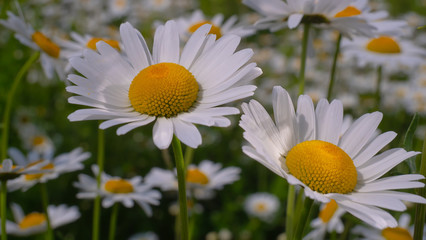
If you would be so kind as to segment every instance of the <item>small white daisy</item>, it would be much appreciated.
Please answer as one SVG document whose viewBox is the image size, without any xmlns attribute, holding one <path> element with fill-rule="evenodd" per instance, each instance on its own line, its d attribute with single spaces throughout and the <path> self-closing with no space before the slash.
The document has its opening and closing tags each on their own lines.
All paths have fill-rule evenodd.
<svg viewBox="0 0 426 240">
<path fill-rule="evenodd" d="M 300 24 L 308 23 L 321 28 L 329 28 L 337 30 L 345 36 L 350 38 L 354 35 L 362 35 L 373 36 L 374 27 L 368 24 L 361 11 L 364 9 L 358 9 L 354 6 L 351 6 L 353 0 L 289 0 L 285 1 L 279 0 L 245 0 L 242 2 L 265 17 L 261 19 L 255 24 L 259 29 L 264 29 L 268 28 L 272 31 L 276 31 L 286 27 L 291 29 L 295 28 Z"/>
<path fill-rule="evenodd" d="M 152 189 L 150 185 L 142 183 L 142 177 L 136 176 L 130 179 L 125 179 L 118 177 L 113 177 L 103 172 L 101 174 L 101 186 L 99 190 L 97 188 L 97 184 L 96 179 L 84 174 L 79 175 L 79 181 L 73 184 L 82 191 L 77 194 L 77 198 L 82 199 L 94 199 L 98 194 L 103 198 L 102 205 L 104 208 L 108 208 L 114 205 L 114 203 L 122 203 L 125 207 L 129 208 L 133 207 L 135 202 L 143 209 L 148 216 L 152 216 L 152 210 L 150 205 L 158 205 L 161 195 L 158 191 Z M 99 173 L 99 169 L 96 165 L 92 165 L 92 170 L 95 176 Z"/>
<path fill-rule="evenodd" d="M 34 124 L 30 124 L 23 128 L 18 131 L 21 138 L 25 149 L 31 152 L 32 151 L 36 152 L 44 158 L 50 159 L 53 156 L 55 149 L 53 142 L 49 136 L 43 131 Z"/>
<path fill-rule="evenodd" d="M 234 15 L 224 21 L 224 16 L 221 14 L 217 14 L 211 18 L 206 17 L 201 10 L 195 10 L 190 16 L 177 18 L 176 22 L 179 29 L 180 35 L 183 39 L 187 39 L 200 27 L 205 24 L 212 24 L 209 34 L 215 34 L 217 39 L 218 39 L 225 34 L 233 34 L 241 37 L 245 37 L 255 34 L 255 28 L 247 24 L 237 24 L 238 17 Z"/>
<path fill-rule="evenodd" d="M 15 37 L 23 44 L 41 53 L 40 57 L 43 70 L 47 78 L 52 79 L 55 71 L 60 79 L 64 79 L 65 74 L 64 71 L 65 63 L 62 58 L 61 51 L 60 47 L 45 35 L 39 31 L 35 31 L 32 26 L 28 24 L 22 19 L 16 16 L 12 12 L 7 12 L 8 18 L 7 20 L 0 20 L 0 24 L 1 24 L 10 29 L 15 31 Z"/>
<path fill-rule="evenodd" d="M 149 231 L 149 232 L 138 233 L 131 236 L 128 240 L 159 240 L 159 239 L 158 235 L 153 232 Z"/>
<path fill-rule="evenodd" d="M 6 221 L 6 229 L 7 233 L 12 235 L 19 236 L 28 236 L 41 233 L 47 231 L 46 217 L 44 213 L 36 212 L 32 212 L 27 215 L 25 215 L 22 209 L 18 204 L 12 203 L 11 205 L 12 211 L 14 218 L 14 222 L 10 221 Z M 54 229 L 72 222 L 76 221 L 80 216 L 80 212 L 76 206 L 69 207 L 63 204 L 58 206 L 49 205 L 47 211 L 48 212 L 51 226 Z"/>
<path fill-rule="evenodd" d="M 243 152 L 286 180 L 291 184 L 303 187 L 305 196 L 325 203 L 334 199 L 341 208 L 369 224 L 378 228 L 395 227 L 397 223 L 393 216 L 380 208 L 384 208 L 402 212 L 406 207 L 403 201 L 426 203 L 426 199 L 411 193 L 392 191 L 398 189 L 407 189 L 423 187 L 423 183 L 416 181 L 425 178 L 419 174 L 409 174 L 380 178 L 395 166 L 407 159 L 418 154 L 418 152 L 409 152 L 399 148 L 391 149 L 377 155 L 380 150 L 395 138 L 396 132 L 385 132 L 374 138 L 374 133 L 382 118 L 382 114 L 378 112 L 363 115 L 358 119 L 341 135 L 341 130 L 343 119 L 343 110 L 342 103 L 337 100 L 330 103 L 325 99 L 321 99 L 315 108 L 310 98 L 305 95 L 299 97 L 296 112 L 288 93 L 282 87 L 274 87 L 273 95 L 274 122 L 266 111 L 257 101 L 253 100 L 242 105 L 244 113 L 241 118 L 240 125 L 245 131 L 244 138 L 251 144 L 243 147 Z"/>
<path fill-rule="evenodd" d="M 215 35 L 208 35 L 211 25 L 203 25 L 191 37 L 180 54 L 178 30 L 174 21 L 168 21 L 165 25 L 157 28 L 154 39 L 153 55 L 152 56 L 141 34 L 128 23 L 121 24 L 120 33 L 127 58 L 123 57 L 109 45 L 103 42 L 96 43 L 98 52 L 86 51 L 83 58 L 74 58 L 70 60 L 72 66 L 85 77 L 78 75 L 69 75 L 69 80 L 77 85 L 67 87 L 67 91 L 80 95 L 69 98 L 70 103 L 88 106 L 93 108 L 77 110 L 67 117 L 72 121 L 93 120 L 107 120 L 100 125 L 101 130 L 120 124 L 126 124 L 117 129 L 117 134 L 122 135 L 138 127 L 143 126 L 155 121 L 153 128 L 153 141 L 158 148 L 165 149 L 169 147 L 174 134 L 185 144 L 193 148 L 198 147 L 202 141 L 200 133 L 194 124 L 223 127 L 230 126 L 230 120 L 223 116 L 240 113 L 238 109 L 233 107 L 218 107 L 224 104 L 253 95 L 256 86 L 244 84 L 262 73 L 255 63 L 247 63 L 253 54 L 252 49 L 245 49 L 234 53 L 240 41 L 239 36 L 227 35 L 215 42 Z"/>
<path fill-rule="evenodd" d="M 280 206 L 279 200 L 274 194 L 260 192 L 249 195 L 246 199 L 244 203 L 244 209 L 248 215 L 256 217 L 262 220 L 267 222 L 271 222 L 276 215 Z"/>
<path fill-rule="evenodd" d="M 21 165 L 25 165 L 29 167 L 39 163 L 43 166 L 39 169 L 46 171 L 43 173 L 38 173 L 24 174 L 15 179 L 8 181 L 7 186 L 9 191 L 14 191 L 20 189 L 23 191 L 27 190 L 38 183 L 43 183 L 56 178 L 61 174 L 80 170 L 84 168 L 83 161 L 89 158 L 91 154 L 87 152 L 83 152 L 82 148 L 77 148 L 68 153 L 64 153 L 52 158 L 43 159 L 41 155 L 36 152 L 30 152 L 27 157 L 15 148 L 9 148 L 9 156 L 16 162 Z"/>
<path fill-rule="evenodd" d="M 27 164 L 21 165 L 14 165 L 12 160 L 10 159 L 4 159 L 1 164 L 0 167 L 0 180 L 9 180 L 14 179 L 22 175 L 23 174 L 34 174 L 39 173 L 44 171 L 39 169 L 44 165 L 40 164 L 36 164 L 29 166 Z"/>
</svg>

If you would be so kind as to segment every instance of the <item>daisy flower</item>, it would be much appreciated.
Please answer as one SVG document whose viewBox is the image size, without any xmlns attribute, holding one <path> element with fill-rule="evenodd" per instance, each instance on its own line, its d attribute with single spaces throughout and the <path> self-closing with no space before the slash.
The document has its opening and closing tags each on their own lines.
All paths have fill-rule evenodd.
<svg viewBox="0 0 426 240">
<path fill-rule="evenodd" d="M 272 221 L 278 210 L 280 206 L 278 198 L 275 195 L 267 193 L 260 192 L 258 193 L 252 194 L 247 197 L 244 203 L 244 208 L 247 214 L 261 219 L 262 220 L 268 222 Z"/>
<path fill-rule="evenodd" d="M 135 202 L 143 209 L 148 216 L 152 216 L 152 211 L 150 205 L 158 205 L 161 194 L 157 191 L 152 189 L 150 185 L 142 183 L 142 177 L 136 176 L 130 179 L 125 179 L 118 177 L 113 177 L 103 172 L 101 174 L 101 186 L 99 190 L 97 188 L 97 184 L 96 179 L 84 174 L 79 175 L 79 181 L 74 183 L 75 188 L 80 188 L 81 192 L 77 194 L 77 198 L 82 199 L 93 199 L 100 195 L 102 199 L 102 206 L 107 209 L 116 203 L 122 203 L 125 207 L 129 208 L 133 207 Z M 98 175 L 99 169 L 96 165 L 92 165 L 92 170 L 95 176 Z"/>
<path fill-rule="evenodd" d="M 302 23 L 308 23 L 321 28 L 330 28 L 338 31 L 345 36 L 350 38 L 354 35 L 360 35 L 373 36 L 374 27 L 368 24 L 362 13 L 363 9 L 359 9 L 352 5 L 353 0 L 289 0 L 285 1 L 279 0 L 244 0 L 243 3 L 265 17 L 261 19 L 254 25 L 261 29 L 269 29 L 272 31 L 276 31 L 286 27 L 291 29 L 295 28 Z"/>
<path fill-rule="evenodd" d="M 83 152 L 82 148 L 77 148 L 72 151 L 68 153 L 64 153 L 59 155 L 54 158 L 44 159 L 38 153 L 34 152 L 30 152 L 27 157 L 22 154 L 18 149 L 14 148 L 10 148 L 9 153 L 10 157 L 16 162 L 21 165 L 25 165 L 28 167 L 38 164 L 43 166 L 39 169 L 46 171 L 42 173 L 38 173 L 24 174 L 15 179 L 8 181 L 7 186 L 9 191 L 14 191 L 20 189 L 24 192 L 33 186 L 38 183 L 44 183 L 50 180 L 55 179 L 61 174 L 75 171 L 80 170 L 84 168 L 83 161 L 89 158 L 91 154 L 87 152 Z"/>
<path fill-rule="evenodd" d="M 311 227 L 314 229 L 306 235 L 302 240 L 311 240 L 324 239 L 326 232 L 333 233 L 331 232 L 343 233 L 344 227 L 341 217 L 346 212 L 338 206 L 335 200 L 331 200 L 327 203 L 322 204 L 320 212 L 318 217 L 311 222 Z"/>
<path fill-rule="evenodd" d="M 138 233 L 131 236 L 128 240 L 159 240 L 159 239 L 158 235 L 153 232 L 149 231 L 149 232 Z"/>
<path fill-rule="evenodd" d="M 222 168 L 222 165 L 208 160 L 204 160 L 197 166 L 192 164 L 188 166 L 186 173 L 186 181 L 188 188 L 187 193 L 190 194 L 192 193 L 196 199 L 209 199 L 213 198 L 216 190 L 222 189 L 225 185 L 233 183 L 239 179 L 240 168 L 234 167 L 230 167 Z M 169 170 L 165 170 L 157 168 L 153 168 L 147 175 L 145 180 L 147 184 L 157 187 L 164 191 L 174 190 L 178 191 L 177 178 L 175 172 Z"/>
<path fill-rule="evenodd" d="M 210 19 L 205 16 L 201 10 L 195 10 L 190 16 L 177 18 L 176 22 L 180 32 L 181 38 L 188 39 L 192 33 L 193 33 L 200 27 L 205 24 L 212 24 L 209 34 L 215 34 L 217 39 L 218 39 L 225 34 L 233 34 L 242 37 L 246 37 L 254 34 L 256 30 L 252 26 L 237 24 L 238 16 L 232 16 L 225 21 L 223 14 L 217 14 Z"/>
<path fill-rule="evenodd" d="M 46 217 L 44 213 L 36 212 L 32 212 L 27 215 L 25 215 L 21 207 L 17 203 L 12 203 L 11 206 L 15 222 L 7 221 L 6 224 L 7 233 L 12 235 L 19 236 L 28 236 L 41 233 L 47 231 Z M 76 221 L 80 216 L 80 212 L 76 206 L 69 207 L 63 204 L 58 206 L 49 205 L 47 210 L 49 215 L 51 227 L 54 229 L 72 222 Z"/>
<path fill-rule="evenodd" d="M 10 29 L 15 31 L 15 37 L 23 44 L 41 53 L 40 57 L 43 70 L 47 78 L 52 79 L 55 71 L 61 79 L 65 76 L 64 69 L 65 63 L 62 58 L 61 51 L 60 47 L 40 31 L 35 31 L 32 26 L 28 24 L 22 19 L 16 16 L 12 12 L 7 12 L 8 18 L 7 20 L 0 20 L 0 24 L 1 24 Z"/>
<path fill-rule="evenodd" d="M 143 126 L 155 121 L 153 128 L 153 141 L 158 148 L 165 149 L 169 147 L 174 134 L 186 145 L 195 148 L 201 144 L 201 135 L 194 124 L 223 127 L 230 126 L 230 120 L 223 116 L 240 113 L 238 108 L 218 106 L 253 95 L 256 86 L 245 84 L 261 74 L 255 63 L 247 63 L 253 54 L 252 49 L 245 49 L 234 53 L 240 41 L 240 37 L 233 35 L 227 35 L 216 41 L 214 35 L 208 35 L 211 25 L 203 25 L 190 38 L 180 54 L 178 30 L 174 21 L 168 21 L 165 25 L 157 28 L 154 38 L 153 54 L 151 54 L 141 34 L 128 23 L 121 24 L 120 33 L 127 58 L 123 57 L 109 45 L 103 42 L 96 43 L 99 53 L 92 51 L 84 51 L 84 58 L 71 58 L 71 65 L 84 76 L 71 74 L 68 79 L 76 85 L 67 87 L 67 91 L 80 95 L 69 98 L 70 103 L 88 106 L 93 108 L 78 110 L 68 116 L 71 121 L 94 120 L 107 120 L 100 125 L 101 130 L 115 125 L 126 124 L 117 129 L 117 134 L 122 135 L 138 127 Z"/>
<path fill-rule="evenodd" d="M 14 179 L 22 175 L 23 174 L 33 174 L 43 172 L 43 170 L 39 170 L 42 166 L 42 164 L 35 164 L 30 166 L 26 165 L 14 165 L 12 160 L 10 159 L 4 159 L 1 164 L 0 167 L 0 180 L 9 180 Z"/>
<path fill-rule="evenodd" d="M 299 97 L 296 112 L 288 93 L 282 88 L 277 86 L 273 90 L 273 97 L 274 121 L 257 101 L 253 100 L 242 105 L 244 113 L 241 118 L 240 125 L 244 130 L 244 137 L 250 144 L 243 147 L 243 152 L 286 180 L 289 184 L 301 186 L 306 197 L 326 203 L 334 199 L 339 207 L 369 224 L 378 228 L 395 227 L 397 223 L 393 216 L 380 208 L 398 211 L 404 211 L 406 207 L 403 201 L 426 203 L 426 199 L 411 193 L 392 191 L 398 189 L 407 189 L 423 187 L 423 183 L 416 181 L 425 178 L 419 174 L 411 174 L 380 178 L 394 167 L 405 160 L 420 153 L 408 152 L 400 148 L 391 149 L 377 155 L 380 150 L 395 138 L 396 132 L 385 132 L 374 138 L 374 133 L 382 118 L 382 113 L 378 112 L 363 115 L 358 119 L 340 136 L 343 118 L 343 110 L 342 103 L 336 99 L 330 103 L 325 99 L 321 99 L 315 109 L 311 99 L 306 94 Z"/>
</svg>

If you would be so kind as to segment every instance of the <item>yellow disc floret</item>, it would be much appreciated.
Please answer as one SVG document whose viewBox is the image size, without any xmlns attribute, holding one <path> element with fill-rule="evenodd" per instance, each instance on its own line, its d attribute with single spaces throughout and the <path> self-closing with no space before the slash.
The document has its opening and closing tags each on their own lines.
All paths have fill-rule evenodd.
<svg viewBox="0 0 426 240">
<path fill-rule="evenodd" d="M 374 38 L 368 42 L 366 48 L 370 51 L 381 53 L 390 54 L 400 53 L 401 51 L 399 44 L 393 39 L 391 37 L 385 36 L 381 36 L 377 38 Z"/>
<path fill-rule="evenodd" d="M 405 229 L 400 227 L 395 227 L 397 228 L 387 228 L 383 229 L 381 233 L 383 237 L 387 240 L 413 240 L 413 238 L 409 232 Z"/>
<path fill-rule="evenodd" d="M 189 27 L 188 30 L 189 32 L 193 33 L 200 27 L 205 24 L 210 24 L 212 25 L 210 30 L 208 34 L 215 34 L 217 39 L 219 39 L 222 35 L 220 27 L 219 27 L 215 25 L 209 21 L 203 21 L 196 23 Z"/>
<path fill-rule="evenodd" d="M 328 223 L 333 216 L 336 211 L 338 207 L 338 205 L 334 199 L 333 199 L 328 202 L 325 207 L 321 210 L 319 214 L 319 218 L 321 219 L 323 223 Z"/>
<path fill-rule="evenodd" d="M 38 226 L 45 222 L 46 220 L 45 214 L 34 212 L 25 216 L 19 224 L 19 227 L 22 229 L 26 229 L 31 227 Z"/>
<path fill-rule="evenodd" d="M 343 17 L 348 17 L 360 15 L 362 12 L 358 9 L 357 8 L 352 6 L 348 6 L 343 10 L 337 13 L 334 17 L 338 18 Z"/>
<path fill-rule="evenodd" d="M 194 183 L 198 184 L 205 185 L 209 183 L 209 179 L 203 172 L 199 170 L 194 168 L 195 169 L 189 169 L 187 170 L 186 181 L 189 183 Z"/>
<path fill-rule="evenodd" d="M 53 42 L 50 39 L 40 32 L 34 32 L 31 37 L 32 37 L 32 39 L 40 48 L 43 51 L 50 56 L 54 58 L 58 58 L 60 53 L 60 49 L 58 45 L 57 45 Z"/>
<path fill-rule="evenodd" d="M 261 202 L 259 204 L 258 202 L 255 206 L 255 208 L 256 212 L 257 212 L 261 213 L 266 211 L 267 209 L 267 207 L 265 203 Z"/>
<path fill-rule="evenodd" d="M 319 140 L 313 140 L 300 143 L 293 147 L 288 153 L 286 160 L 286 164 L 290 173 L 313 190 L 324 194 L 331 193 L 341 193 L 343 194 L 352 192 L 357 183 L 357 171 L 351 158 L 339 147 L 331 143 Z"/>
<path fill-rule="evenodd" d="M 44 174 L 45 173 L 37 173 L 35 174 L 26 174 L 25 176 L 25 180 L 30 181 L 37 180 L 41 178 Z M 50 163 L 46 165 L 39 169 L 44 170 L 50 170 L 54 169 L 54 164 Z"/>
<path fill-rule="evenodd" d="M 131 183 L 123 179 L 113 179 L 106 182 L 104 187 L 106 191 L 117 194 L 130 193 L 134 191 L 133 186 Z"/>
<path fill-rule="evenodd" d="M 93 38 L 89 40 L 86 45 L 87 47 L 93 50 L 97 50 L 96 45 L 97 42 L 102 41 L 103 41 L 112 47 L 120 51 L 119 42 L 114 40 L 109 39 L 97 38 Z"/>
<path fill-rule="evenodd" d="M 152 65 L 142 70 L 133 80 L 129 89 L 129 98 L 132 105 L 135 110 L 143 114 L 160 117 L 173 117 L 183 112 L 187 112 L 193 105 L 197 98 L 199 88 L 196 80 L 192 73 L 182 66 L 174 63 L 157 63 L 159 64 Z"/>
</svg>

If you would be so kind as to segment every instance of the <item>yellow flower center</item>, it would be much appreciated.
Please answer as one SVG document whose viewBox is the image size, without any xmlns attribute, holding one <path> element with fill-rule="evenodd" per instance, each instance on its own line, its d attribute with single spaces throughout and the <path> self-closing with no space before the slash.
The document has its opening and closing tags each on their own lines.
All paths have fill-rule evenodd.
<svg viewBox="0 0 426 240">
<path fill-rule="evenodd" d="M 28 181 L 37 180 L 41 178 L 44 174 L 45 173 L 39 173 L 35 174 L 25 174 L 25 179 Z M 54 165 L 51 163 L 47 164 L 47 165 L 42 167 L 42 168 L 39 169 L 44 170 L 54 169 Z M 39 161 L 34 163 L 33 163 L 27 166 L 30 167 L 30 165 L 34 165 L 39 162 L 41 161 Z"/>
<path fill-rule="evenodd" d="M 121 179 L 114 179 L 107 181 L 105 184 L 105 190 L 109 192 L 117 194 L 130 193 L 134 191 L 133 186 L 131 183 L 125 180 Z"/>
<path fill-rule="evenodd" d="M 50 56 L 54 58 L 58 58 L 59 57 L 60 49 L 58 45 L 57 45 L 48 38 L 43 34 L 42 33 L 37 31 L 32 34 L 32 39 L 40 48 L 41 49 Z"/>
<path fill-rule="evenodd" d="M 20 223 L 19 222 L 19 227 L 22 229 L 26 229 L 32 227 L 40 225 L 46 221 L 46 219 L 45 215 L 41 213 L 33 212 L 24 217 Z"/>
<path fill-rule="evenodd" d="M 319 214 L 319 218 L 324 222 L 322 223 L 328 223 L 336 211 L 338 207 L 338 205 L 334 199 L 333 199 L 328 202 L 325 207 L 321 210 Z"/>
<path fill-rule="evenodd" d="M 142 70 L 133 80 L 129 89 L 129 98 L 132 105 L 135 110 L 143 114 L 160 117 L 165 117 L 169 118 L 178 115 L 179 113 L 186 112 L 192 107 L 196 100 L 199 88 L 196 80 L 192 73 L 182 66 L 174 63 L 157 63 L 159 64 L 152 65 Z"/>
<path fill-rule="evenodd" d="M 260 212 L 264 212 L 267 208 L 265 203 L 257 203 L 255 207 L 255 209 L 256 211 L 262 213 Z"/>
<path fill-rule="evenodd" d="M 194 183 L 198 184 L 205 185 L 209 183 L 209 179 L 204 173 L 197 169 L 189 169 L 187 170 L 186 181 L 189 183 Z"/>
<path fill-rule="evenodd" d="M 97 38 L 93 38 L 89 40 L 86 45 L 87 47 L 93 50 L 97 50 L 96 45 L 97 42 L 102 41 L 106 42 L 108 44 L 112 47 L 120 51 L 119 42 L 114 40 L 109 39 Z"/>
<path fill-rule="evenodd" d="M 385 36 L 380 36 L 382 37 L 374 38 L 369 41 L 369 42 L 366 47 L 369 51 L 373 51 L 374 52 L 391 54 L 400 53 L 401 51 L 399 44 L 393 39 L 391 37 Z"/>
<path fill-rule="evenodd" d="M 358 9 L 357 8 L 352 6 L 348 6 L 343 10 L 339 12 L 334 16 L 335 18 L 346 17 L 356 16 L 361 14 L 362 12 Z"/>
<path fill-rule="evenodd" d="M 32 142 L 34 146 L 38 146 L 42 145 L 45 141 L 45 138 L 42 136 L 35 136 L 32 140 Z"/>
<path fill-rule="evenodd" d="M 217 39 L 218 39 L 222 36 L 220 27 L 219 27 L 215 25 L 209 21 L 203 21 L 196 23 L 189 27 L 188 31 L 192 33 L 193 33 L 200 27 L 205 24 L 211 24 L 212 26 L 209 32 L 209 34 L 215 34 Z"/>
<path fill-rule="evenodd" d="M 383 237 L 387 240 L 413 240 L 413 238 L 409 232 L 405 229 L 400 227 L 395 227 L 397 228 L 387 228 L 383 229 L 381 233 Z"/>
<path fill-rule="evenodd" d="M 357 171 L 351 158 L 339 147 L 331 143 L 319 140 L 312 140 L 299 143 L 290 150 L 286 158 L 286 164 L 290 173 L 301 181 L 313 190 L 324 194 L 331 193 L 340 193 L 345 194 L 353 191 L 357 183 Z"/>
</svg>

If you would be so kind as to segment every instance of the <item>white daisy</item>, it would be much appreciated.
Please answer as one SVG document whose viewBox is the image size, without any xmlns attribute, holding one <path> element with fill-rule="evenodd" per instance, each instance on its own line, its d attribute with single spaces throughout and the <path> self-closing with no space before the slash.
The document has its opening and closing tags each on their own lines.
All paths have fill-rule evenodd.
<svg viewBox="0 0 426 240">
<path fill-rule="evenodd" d="M 426 199 L 416 195 L 404 192 L 390 191 L 397 189 L 406 189 L 424 187 L 423 183 L 416 181 L 425 178 L 419 174 L 410 174 L 380 178 L 398 164 L 406 159 L 418 154 L 418 152 L 407 152 L 403 149 L 391 149 L 379 154 L 376 154 L 397 135 L 393 132 L 385 132 L 376 137 L 372 137 L 382 118 L 382 114 L 378 112 L 363 115 L 358 119 L 340 137 L 343 118 L 343 110 L 342 103 L 337 100 L 330 103 L 325 99 L 321 99 L 315 110 L 311 99 L 305 95 L 299 96 L 296 113 L 288 93 L 280 87 L 274 87 L 273 95 L 274 122 L 263 107 L 255 99 L 242 106 L 244 113 L 241 118 L 240 125 L 245 131 L 244 138 L 251 144 L 243 147 L 244 153 L 256 160 L 278 175 L 284 178 L 291 184 L 303 187 L 305 196 L 321 202 L 328 202 L 333 199 L 344 210 L 366 222 L 378 228 L 393 227 L 397 225 L 396 220 L 388 213 L 380 208 L 385 208 L 401 212 L 407 208 L 402 201 L 426 203 Z"/>
<path fill-rule="evenodd" d="M 46 171 L 43 173 L 38 173 L 24 174 L 17 178 L 12 180 L 8 181 L 7 186 L 9 191 L 14 191 L 20 189 L 24 192 L 33 186 L 38 183 L 43 183 L 56 178 L 61 174 L 75 171 L 80 170 L 84 168 L 83 161 L 89 158 L 91 154 L 87 152 L 83 152 L 82 148 L 77 148 L 72 151 L 68 153 L 64 153 L 59 155 L 54 158 L 43 159 L 41 155 L 35 152 L 30 152 L 27 157 L 22 154 L 18 149 L 14 148 L 10 148 L 9 153 L 10 157 L 16 162 L 21 165 L 32 166 L 36 164 L 40 164 L 43 166 L 39 169 Z"/>
<path fill-rule="evenodd" d="M 61 80 L 65 75 L 64 71 L 65 63 L 62 58 L 61 51 L 60 47 L 50 39 L 42 33 L 33 29 L 31 25 L 27 24 L 24 20 L 16 16 L 12 12 L 7 12 L 8 18 L 7 20 L 0 20 L 0 24 L 1 24 L 10 29 L 15 31 L 15 37 L 23 44 L 41 53 L 40 57 L 43 70 L 47 78 L 52 79 L 55 71 Z"/>
<path fill-rule="evenodd" d="M 53 142 L 49 136 L 43 131 L 34 124 L 30 124 L 25 127 L 19 130 L 18 131 L 24 145 L 25 149 L 31 152 L 32 151 L 36 152 L 44 158 L 50 159 L 53 156 L 55 148 Z"/>
<path fill-rule="evenodd" d="M 18 204 L 12 203 L 11 205 L 12 211 L 14 218 L 15 222 L 9 221 L 6 222 L 6 229 L 7 233 L 12 235 L 19 236 L 28 236 L 44 232 L 47 230 L 46 217 L 44 213 L 37 212 L 33 212 L 27 215 L 25 215 L 22 209 Z M 58 206 L 49 205 L 47 211 L 48 212 L 51 226 L 54 229 L 72 222 L 76 221 L 80 216 L 80 212 L 76 206 L 69 207 L 63 204 Z"/>
<path fill-rule="evenodd" d="M 138 233 L 131 236 L 128 240 L 159 240 L 159 239 L 158 235 L 153 232 L 149 231 L 149 232 Z"/>
<path fill-rule="evenodd" d="M 0 167 L 0 180 L 9 180 L 14 179 L 22 175 L 23 174 L 33 174 L 41 172 L 43 172 L 44 171 L 39 169 L 44 165 L 38 164 L 36 164 L 29 166 L 25 164 L 23 165 L 14 165 L 12 160 L 10 159 L 4 159 L 1 164 Z"/>
<path fill-rule="evenodd" d="M 260 192 L 258 193 L 252 194 L 247 197 L 244 203 L 244 209 L 248 215 L 253 216 L 259 218 L 264 221 L 268 222 L 272 221 L 278 211 L 280 206 L 278 198 L 274 195 L 269 193 L 264 193 Z"/>
<path fill-rule="evenodd" d="M 136 176 L 130 179 L 125 179 L 118 177 L 113 177 L 103 172 L 101 174 L 101 186 L 99 190 L 97 188 L 97 184 L 96 179 L 84 174 L 79 175 L 79 181 L 74 183 L 75 187 L 79 188 L 81 192 L 77 194 L 77 198 L 82 199 L 94 199 L 98 194 L 103 198 L 102 205 L 104 208 L 108 208 L 117 203 L 122 203 L 125 207 L 129 208 L 133 207 L 135 202 L 143 209 L 148 216 L 152 216 L 152 210 L 150 205 L 158 205 L 161 195 L 158 191 L 152 189 L 150 185 L 142 183 L 142 177 Z M 95 176 L 99 173 L 99 169 L 96 165 L 92 165 L 92 170 Z"/>
<path fill-rule="evenodd" d="M 225 21 L 223 14 L 217 14 L 211 18 L 206 17 L 201 10 L 195 10 L 190 16 L 177 18 L 176 22 L 180 32 L 181 37 L 184 39 L 188 39 L 192 33 L 193 33 L 200 27 L 205 24 L 212 24 L 209 34 L 215 34 L 217 39 L 218 39 L 225 34 L 233 34 L 241 37 L 245 37 L 255 34 L 255 28 L 246 24 L 237 24 L 238 18 L 236 15 L 232 16 Z"/>
<path fill-rule="evenodd" d="M 361 11 L 364 9 L 358 9 L 354 6 L 351 6 L 353 0 L 289 0 L 285 1 L 279 0 L 245 0 L 242 2 L 265 17 L 261 19 L 255 24 L 259 29 L 264 29 L 268 28 L 272 31 L 276 31 L 286 27 L 291 29 L 295 28 L 302 23 L 308 23 L 321 28 L 329 28 L 337 30 L 345 36 L 350 38 L 354 35 L 360 35 L 373 36 L 374 27 L 368 24 Z"/>
<path fill-rule="evenodd" d="M 168 21 L 165 25 L 157 28 L 154 39 L 153 55 L 152 56 L 141 34 L 128 23 L 121 24 L 120 31 L 126 59 L 105 42 L 96 43 L 99 53 L 92 51 L 86 51 L 83 58 L 74 58 L 70 60 L 72 66 L 85 77 L 77 75 L 69 75 L 69 80 L 77 85 L 67 87 L 67 91 L 80 95 L 68 99 L 70 103 L 89 106 L 94 108 L 78 110 L 67 117 L 72 121 L 92 120 L 96 119 L 107 120 L 100 125 L 101 130 L 120 124 L 126 124 L 116 130 L 118 135 L 125 134 L 131 130 L 155 121 L 153 128 L 153 139 L 156 146 L 161 149 L 166 149 L 170 145 L 174 133 L 185 145 L 195 148 L 201 144 L 201 135 L 194 124 L 223 127 L 230 126 L 230 120 L 223 116 L 240 113 L 238 108 L 218 106 L 253 95 L 256 86 L 244 84 L 260 75 L 262 71 L 253 63 L 246 64 L 254 53 L 251 49 L 245 49 L 234 53 L 240 41 L 239 37 L 232 35 L 227 35 L 215 42 L 215 35 L 206 35 L 210 30 L 210 25 L 204 25 L 193 34 L 180 55 L 178 30 L 174 21 Z"/>
</svg>

